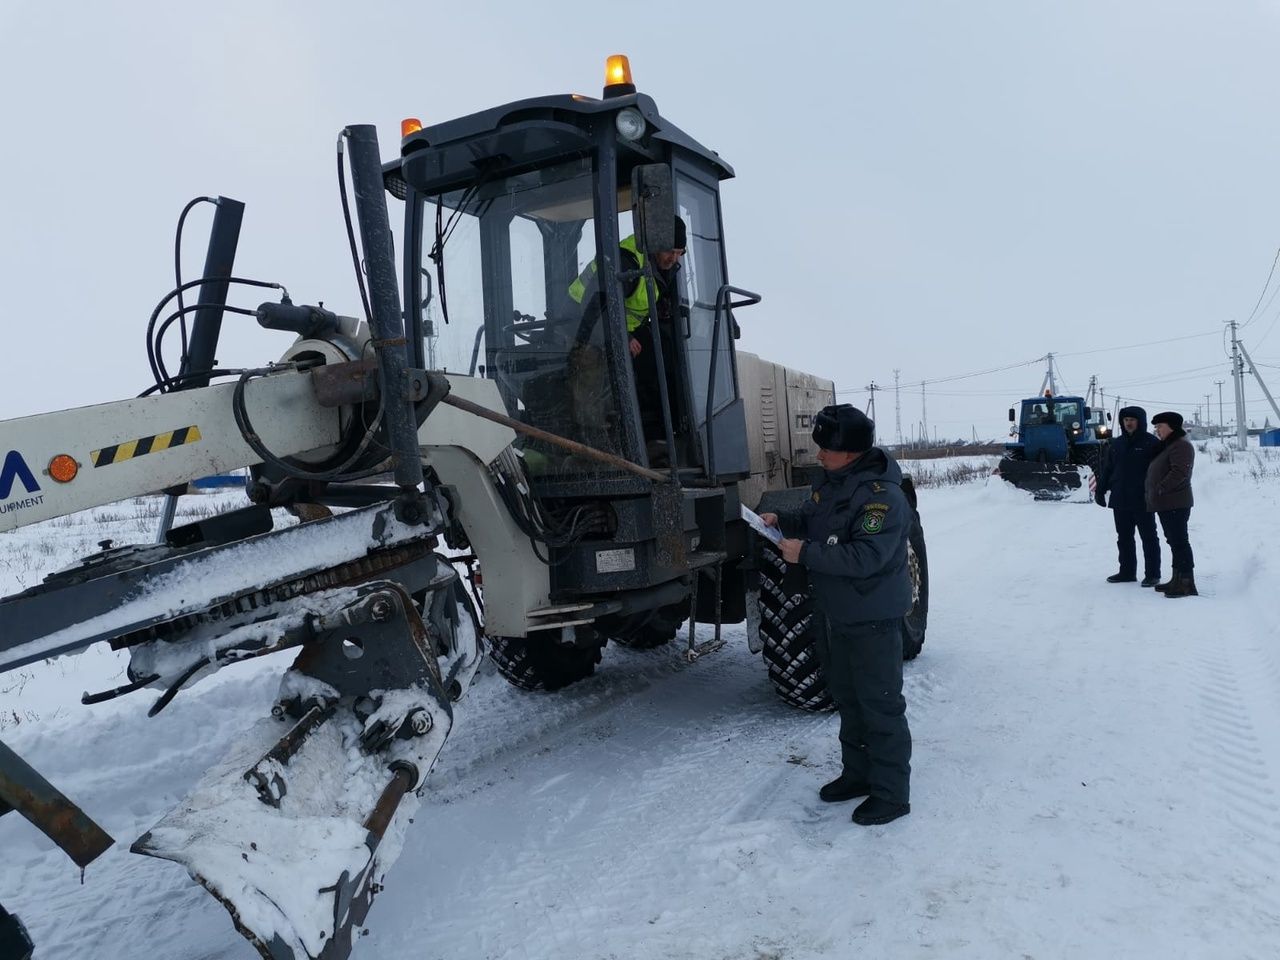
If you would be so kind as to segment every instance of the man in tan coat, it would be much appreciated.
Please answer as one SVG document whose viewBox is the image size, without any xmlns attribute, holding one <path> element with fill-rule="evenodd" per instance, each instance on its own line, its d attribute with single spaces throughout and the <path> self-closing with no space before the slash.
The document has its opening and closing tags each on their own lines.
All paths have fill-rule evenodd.
<svg viewBox="0 0 1280 960">
<path fill-rule="evenodd" d="M 1194 559 L 1188 535 L 1188 523 L 1193 501 L 1191 481 L 1195 451 L 1182 428 L 1183 417 L 1175 412 L 1163 412 L 1154 416 L 1151 421 L 1160 443 L 1148 468 L 1145 480 L 1145 496 L 1148 509 L 1156 513 L 1172 555 L 1172 573 L 1169 581 L 1154 588 L 1169 598 L 1199 595 L 1194 580 Z"/>
</svg>

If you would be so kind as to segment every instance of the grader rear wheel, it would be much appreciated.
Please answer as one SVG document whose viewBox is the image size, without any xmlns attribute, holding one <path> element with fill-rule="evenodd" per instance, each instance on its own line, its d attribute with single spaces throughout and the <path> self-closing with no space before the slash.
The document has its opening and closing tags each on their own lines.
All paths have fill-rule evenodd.
<svg viewBox="0 0 1280 960">
<path fill-rule="evenodd" d="M 759 602 L 760 608 L 760 631 L 769 678 L 779 696 L 788 703 L 805 710 L 820 711 L 831 709 L 834 705 L 828 690 L 811 630 L 821 627 L 814 622 L 813 604 L 800 568 L 789 566 L 772 543 L 764 543 L 761 550 Z"/>
<path fill-rule="evenodd" d="M 833 705 L 816 649 L 817 631 L 823 629 L 810 598 L 802 568 L 787 564 L 771 543 L 765 543 L 760 550 L 760 633 L 770 680 L 782 700 L 803 709 L 817 711 L 830 709 Z M 914 518 L 908 540 L 908 572 L 912 587 L 912 606 L 903 619 L 903 658 L 908 661 L 915 659 L 922 651 L 927 627 L 929 596 L 929 581 L 926 546 L 922 527 L 918 515 Z"/>
<path fill-rule="evenodd" d="M 924 643 L 927 626 L 929 598 L 929 578 L 926 547 L 922 526 L 917 515 L 912 525 L 908 540 L 908 572 L 912 587 L 912 606 L 903 621 L 903 656 L 906 661 L 914 660 L 920 653 Z"/>
<path fill-rule="evenodd" d="M 578 627 L 574 643 L 563 643 L 557 635 L 541 632 L 526 638 L 497 636 L 488 638 L 489 656 L 504 678 L 519 688 L 532 691 L 559 689 L 590 676 L 601 659 L 606 640 L 589 627 Z"/>
</svg>

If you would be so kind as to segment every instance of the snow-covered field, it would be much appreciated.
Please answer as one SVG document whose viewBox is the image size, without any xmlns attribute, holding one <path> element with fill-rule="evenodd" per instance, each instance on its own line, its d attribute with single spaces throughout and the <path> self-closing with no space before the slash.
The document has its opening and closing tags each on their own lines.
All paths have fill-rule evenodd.
<svg viewBox="0 0 1280 960">
<path fill-rule="evenodd" d="M 1038 503 L 991 478 L 924 489 L 921 500 L 932 574 L 930 628 L 922 658 L 906 666 L 908 711 L 915 740 L 912 815 L 882 828 L 851 825 L 851 804 L 820 804 L 816 787 L 838 773 L 835 717 L 794 712 L 777 700 L 738 628 L 724 649 L 688 665 L 675 647 L 645 653 L 610 647 L 595 678 L 553 695 L 522 694 L 486 668 L 459 707 L 457 724 L 353 957 L 368 960 L 519 958 L 746 960 L 867 957 L 1270 958 L 1280 953 L 1280 613 L 1280 455 L 1257 450 L 1226 463 L 1198 454 L 1191 530 L 1201 597 L 1170 603 L 1153 591 L 1102 582 L 1116 568 L 1111 514 L 1089 503 Z M 78 694 L 118 683 L 117 656 L 100 651 L 0 676 L 2 737 L 81 804 L 119 841 L 85 876 L 26 821 L 0 817 L 0 899 L 30 926 L 40 959 L 253 958 L 223 909 L 176 866 L 126 852 L 272 701 L 279 662 L 225 670 L 148 721 L 149 693 L 86 709 Z M 107 538 L 147 540 L 153 522 L 128 519 L 143 505 L 132 503 L 0 536 L 0 593 L 26 586 Z"/>
</svg>

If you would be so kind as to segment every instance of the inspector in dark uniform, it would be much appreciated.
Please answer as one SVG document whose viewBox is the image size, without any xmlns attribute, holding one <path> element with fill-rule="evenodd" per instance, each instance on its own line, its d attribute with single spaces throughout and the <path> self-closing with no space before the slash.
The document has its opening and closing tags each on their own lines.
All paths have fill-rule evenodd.
<svg viewBox="0 0 1280 960">
<path fill-rule="evenodd" d="M 914 514 L 901 488 L 902 473 L 893 457 L 874 445 L 874 422 L 850 404 L 825 407 L 815 419 L 813 435 L 825 473 L 800 511 L 790 515 L 762 514 L 765 523 L 779 527 L 786 537 L 778 546 L 787 561 L 805 566 L 816 610 L 815 637 L 828 688 L 839 709 L 842 776 L 820 788 L 820 798 L 829 803 L 867 796 L 853 813 L 853 821 L 863 825 L 887 823 L 908 813 L 911 742 L 902 690 L 903 653 L 902 620 L 911 607 L 912 593 L 907 567 L 907 542 Z"/>
</svg>

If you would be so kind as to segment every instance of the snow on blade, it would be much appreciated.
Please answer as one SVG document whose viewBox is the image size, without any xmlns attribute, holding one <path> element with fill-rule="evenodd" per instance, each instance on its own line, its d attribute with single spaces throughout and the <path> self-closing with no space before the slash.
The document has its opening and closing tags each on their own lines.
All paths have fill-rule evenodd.
<svg viewBox="0 0 1280 960">
<path fill-rule="evenodd" d="M 360 725 L 344 713 L 320 727 L 289 765 L 289 790 L 278 808 L 264 804 L 242 775 L 275 741 L 288 725 L 266 718 L 246 731 L 224 758 L 207 772 L 187 798 L 138 841 L 134 850 L 180 863 L 230 909 L 237 924 L 254 942 L 278 951 L 284 945 L 299 957 L 316 957 L 335 934 L 335 922 L 342 914 L 335 887 L 344 875 L 353 881 L 369 869 L 372 857 L 368 832 L 362 825 L 389 779 L 385 757 L 365 755 L 358 746 Z M 373 872 L 379 873 L 399 855 L 403 831 L 394 824 L 378 847 Z M 395 820 L 401 825 L 419 804 L 416 798 L 406 797 Z"/>
<path fill-rule="evenodd" d="M 352 543 L 363 544 L 368 551 L 423 537 L 427 527 L 406 525 L 394 517 L 390 506 L 354 511 L 322 521 L 272 532 L 230 547 L 221 547 L 197 553 L 166 573 L 146 582 L 135 597 L 115 609 L 5 652 L 13 660 L 38 657 L 69 644 L 84 643 L 130 629 L 136 625 L 162 621 L 205 608 L 226 597 L 262 588 L 264 571 L 269 572 L 273 583 L 290 579 L 314 569 L 334 566 L 352 560 Z"/>
</svg>

